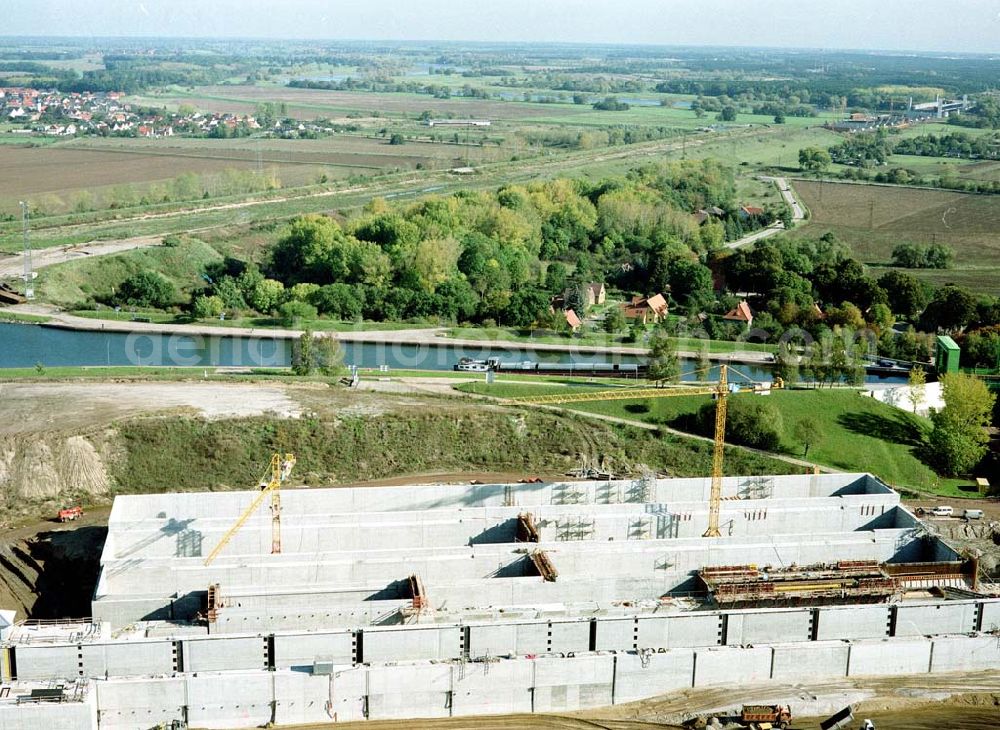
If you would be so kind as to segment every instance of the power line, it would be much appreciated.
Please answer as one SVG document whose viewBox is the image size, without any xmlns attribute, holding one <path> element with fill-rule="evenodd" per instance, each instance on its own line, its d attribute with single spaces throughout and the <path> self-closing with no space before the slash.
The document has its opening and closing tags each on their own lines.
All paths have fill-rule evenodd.
<svg viewBox="0 0 1000 730">
<path fill-rule="evenodd" d="M 20 200 L 19 204 L 21 208 L 22 218 L 23 246 L 23 275 L 25 283 L 25 298 L 29 300 L 34 299 L 33 278 L 32 255 L 29 232 L 29 210 L 28 203 Z"/>
</svg>

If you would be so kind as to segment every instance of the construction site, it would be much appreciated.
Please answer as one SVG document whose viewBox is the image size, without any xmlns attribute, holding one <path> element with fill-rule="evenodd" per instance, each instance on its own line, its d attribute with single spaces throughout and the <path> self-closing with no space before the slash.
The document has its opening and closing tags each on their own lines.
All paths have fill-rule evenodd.
<svg viewBox="0 0 1000 730">
<path fill-rule="evenodd" d="M 931 536 L 888 486 L 865 474 L 625 480 L 278 490 L 295 459 L 275 454 L 270 477 L 258 491 L 121 496 L 114 503 L 90 620 L 70 622 L 15 622 L 2 630 L 0 728 L 147 728 L 164 725 L 221 728 L 359 720 L 570 711 L 632 702 L 681 690 L 723 685 L 978 671 L 1000 666 L 1000 598 L 980 580 L 976 562 Z"/>
</svg>

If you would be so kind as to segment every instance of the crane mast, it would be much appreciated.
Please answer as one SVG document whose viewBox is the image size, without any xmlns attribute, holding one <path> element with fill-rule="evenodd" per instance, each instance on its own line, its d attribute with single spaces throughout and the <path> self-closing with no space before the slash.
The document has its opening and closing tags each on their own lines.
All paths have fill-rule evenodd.
<svg viewBox="0 0 1000 730">
<path fill-rule="evenodd" d="M 716 392 L 716 404 L 712 478 L 709 509 L 709 525 L 702 537 L 721 537 L 719 526 L 722 489 L 728 392 L 727 371 L 727 365 L 723 364 L 720 368 L 720 376 Z"/>
<path fill-rule="evenodd" d="M 270 463 L 270 479 L 261 481 L 259 492 L 233 525 L 226 533 L 204 561 L 205 567 L 210 565 L 268 496 L 271 496 L 272 554 L 281 553 L 281 539 L 280 524 L 281 506 L 279 490 L 283 482 L 288 478 L 296 461 L 294 454 L 289 453 L 283 454 L 273 453 Z"/>
<path fill-rule="evenodd" d="M 718 382 L 710 387 L 681 387 L 668 389 L 656 388 L 623 388 L 605 391 L 548 395 L 523 398 L 507 399 L 513 403 L 546 404 L 651 398 L 713 394 L 716 400 L 714 443 L 708 529 L 703 533 L 703 537 L 720 537 L 720 512 L 722 492 L 725 440 L 729 390 L 728 375 L 729 366 L 722 363 Z M 781 380 L 776 378 L 774 387 L 783 387 Z M 755 386 L 752 392 L 763 392 Z"/>
</svg>

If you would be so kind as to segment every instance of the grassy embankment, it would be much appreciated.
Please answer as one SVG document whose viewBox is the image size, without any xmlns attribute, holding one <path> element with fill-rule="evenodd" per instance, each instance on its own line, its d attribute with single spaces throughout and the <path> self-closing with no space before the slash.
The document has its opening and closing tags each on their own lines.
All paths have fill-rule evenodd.
<svg viewBox="0 0 1000 730">
<path fill-rule="evenodd" d="M 114 466 L 112 475 L 118 493 L 218 489 L 220 484 L 243 489 L 259 476 L 261 455 L 279 449 L 293 449 L 297 456 L 296 477 L 311 485 L 352 482 L 409 474 L 458 471 L 511 471 L 561 473 L 578 465 L 583 454 L 592 459 L 606 458 L 618 468 L 646 464 L 680 475 L 701 475 L 711 468 L 711 444 L 552 414 L 508 412 L 465 406 L 385 413 L 378 416 L 309 417 L 291 421 L 261 417 L 218 421 L 186 419 L 138 419 L 119 423 L 117 429 L 125 454 Z M 726 467 L 730 473 L 788 473 L 789 464 L 751 454 L 734 453 Z"/>
<path fill-rule="evenodd" d="M 801 458 L 804 454 L 804 445 L 794 434 L 796 424 L 808 416 L 819 422 L 822 435 L 819 442 L 811 445 L 807 457 L 810 461 L 844 471 L 865 471 L 873 473 L 894 486 L 932 492 L 951 497 L 975 496 L 970 480 L 944 478 L 935 474 L 920 458 L 924 437 L 930 426 L 928 420 L 881 403 L 851 390 L 792 390 L 774 393 L 769 396 L 781 414 L 781 452 Z M 690 416 L 710 400 L 708 396 L 676 396 L 658 399 L 601 401 L 565 404 L 566 408 L 685 429 L 690 427 Z M 502 397 L 513 397 L 565 392 L 552 388 L 511 384 L 488 386 L 484 384 L 457 385 L 460 390 Z"/>
</svg>

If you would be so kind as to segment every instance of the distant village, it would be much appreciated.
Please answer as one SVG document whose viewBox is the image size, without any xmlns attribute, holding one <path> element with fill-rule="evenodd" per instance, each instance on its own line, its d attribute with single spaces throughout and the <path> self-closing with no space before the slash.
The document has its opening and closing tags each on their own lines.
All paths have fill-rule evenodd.
<svg viewBox="0 0 1000 730">
<path fill-rule="evenodd" d="M 20 126 L 9 131 L 13 134 L 60 137 L 87 136 L 109 136 L 163 138 L 175 136 L 240 137 L 262 130 L 281 136 L 292 137 L 313 137 L 337 131 L 332 123 L 308 122 L 279 118 L 277 114 L 238 115 L 227 113 L 211 113 L 194 111 L 183 113 L 139 107 L 125 101 L 125 94 L 119 92 L 67 93 L 18 87 L 0 87 L 0 121 Z"/>
</svg>

